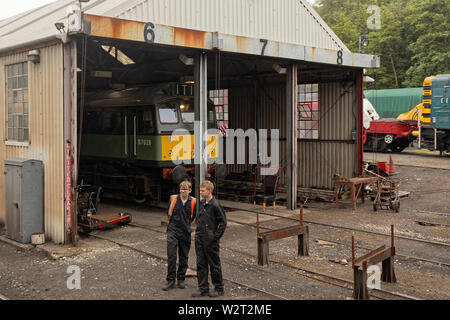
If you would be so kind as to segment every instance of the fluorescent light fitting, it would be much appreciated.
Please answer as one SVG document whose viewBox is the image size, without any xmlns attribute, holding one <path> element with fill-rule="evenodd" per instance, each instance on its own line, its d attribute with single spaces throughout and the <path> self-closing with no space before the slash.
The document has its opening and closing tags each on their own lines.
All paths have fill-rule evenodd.
<svg viewBox="0 0 450 320">
<path fill-rule="evenodd" d="M 126 65 L 135 64 L 135 62 L 124 53 L 120 50 L 115 47 L 111 46 L 101 45 L 102 49 L 106 51 L 108 53 L 113 57 L 118 60 L 121 64 Z"/>
<path fill-rule="evenodd" d="M 180 54 L 179 56 L 179 60 L 183 62 L 186 65 L 193 65 L 194 63 L 194 58 L 190 58 L 183 54 Z"/>
</svg>

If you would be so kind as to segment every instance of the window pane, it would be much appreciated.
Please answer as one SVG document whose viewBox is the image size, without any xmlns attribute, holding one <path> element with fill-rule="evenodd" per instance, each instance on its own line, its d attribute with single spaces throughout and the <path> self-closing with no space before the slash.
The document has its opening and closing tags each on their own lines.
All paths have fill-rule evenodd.
<svg viewBox="0 0 450 320">
<path fill-rule="evenodd" d="M 23 113 L 25 114 L 29 114 L 28 106 L 28 102 L 24 102 L 23 105 Z"/>
<path fill-rule="evenodd" d="M 17 76 L 18 75 L 18 71 L 19 69 L 18 64 L 14 64 L 16 65 L 13 65 L 13 76 Z"/>
<path fill-rule="evenodd" d="M 159 109 L 159 114 L 161 123 L 177 123 L 178 121 L 176 109 L 173 109 L 166 108 L 162 109 Z"/>
<path fill-rule="evenodd" d="M 23 65 L 24 69 L 24 74 L 27 75 L 28 75 L 28 63 L 25 62 Z"/>
<path fill-rule="evenodd" d="M 17 114 L 22 113 L 23 113 L 23 107 L 22 103 L 15 103 L 14 105 L 14 109 L 13 113 Z"/>
<path fill-rule="evenodd" d="M 23 118 L 23 128 L 28 128 L 29 126 L 29 120 L 28 115 L 24 115 Z"/>
<path fill-rule="evenodd" d="M 11 140 L 15 139 L 13 137 L 13 130 L 12 128 L 8 128 L 8 137 L 6 137 L 10 140 Z"/>
<path fill-rule="evenodd" d="M 24 139 L 24 132 L 22 128 L 19 128 L 18 131 L 18 141 L 22 142 Z"/>
<path fill-rule="evenodd" d="M 13 131 L 12 139 L 14 140 L 18 140 L 18 128 L 14 128 L 12 129 Z"/>
<path fill-rule="evenodd" d="M 23 88 L 28 88 L 28 76 L 24 76 L 23 79 Z"/>
<path fill-rule="evenodd" d="M 193 123 L 195 119 L 194 110 L 194 105 L 188 101 L 181 101 L 180 104 L 180 110 L 182 118 L 182 121 L 186 123 Z"/>
<path fill-rule="evenodd" d="M 29 129 L 24 129 L 24 141 L 29 141 Z"/>
</svg>

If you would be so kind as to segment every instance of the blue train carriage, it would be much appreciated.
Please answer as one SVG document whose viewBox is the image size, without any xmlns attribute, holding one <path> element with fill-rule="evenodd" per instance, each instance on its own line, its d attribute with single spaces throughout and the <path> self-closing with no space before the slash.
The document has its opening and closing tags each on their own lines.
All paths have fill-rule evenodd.
<svg viewBox="0 0 450 320">
<path fill-rule="evenodd" d="M 421 118 L 421 124 L 420 132 L 415 130 L 412 134 L 420 138 L 421 147 L 431 150 L 439 150 L 441 155 L 445 151 L 450 152 L 450 108 L 449 104 L 450 86 L 450 74 L 427 77 L 424 81 L 423 86 L 423 101 L 422 99 L 423 108 Z"/>
<path fill-rule="evenodd" d="M 194 108 L 193 85 L 169 83 L 146 87 L 139 87 L 120 90 L 106 90 L 87 93 L 83 117 L 79 182 L 102 187 L 102 196 L 131 200 L 141 203 L 147 201 L 158 203 L 166 200 L 170 194 L 177 191 L 177 184 L 184 179 L 194 180 L 194 165 L 183 165 L 176 166 L 173 160 L 194 160 Z M 218 135 L 208 135 L 208 150 L 210 158 L 217 158 Z M 216 117 L 213 102 L 208 100 L 207 128 L 216 128 Z M 185 129 L 185 133 L 172 135 L 176 129 Z"/>
</svg>

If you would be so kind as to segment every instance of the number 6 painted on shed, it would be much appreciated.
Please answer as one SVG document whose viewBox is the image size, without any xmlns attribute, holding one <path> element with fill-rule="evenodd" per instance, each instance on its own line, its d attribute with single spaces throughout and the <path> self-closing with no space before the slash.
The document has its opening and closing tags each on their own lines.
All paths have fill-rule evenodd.
<svg viewBox="0 0 450 320">
<path fill-rule="evenodd" d="M 145 24 L 144 31 L 144 38 L 147 43 L 151 44 L 154 42 L 155 38 L 155 34 L 153 30 L 155 27 L 153 23 L 149 22 Z M 149 40 L 148 36 L 149 32 L 151 34 L 151 38 Z"/>
</svg>

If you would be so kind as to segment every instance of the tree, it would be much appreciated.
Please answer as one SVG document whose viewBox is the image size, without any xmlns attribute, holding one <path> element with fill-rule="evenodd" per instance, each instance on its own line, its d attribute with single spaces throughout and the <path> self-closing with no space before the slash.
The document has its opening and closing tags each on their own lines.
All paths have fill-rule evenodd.
<svg viewBox="0 0 450 320">
<path fill-rule="evenodd" d="M 369 34 L 370 45 L 365 49 L 367 53 L 381 56 L 381 65 L 379 69 L 368 70 L 368 75 L 377 79 L 376 88 L 418 87 L 422 85 L 424 78 L 430 75 L 449 72 L 448 62 L 449 58 L 449 22 L 450 2 L 446 0 L 360 0 L 356 1 L 346 0 L 321 0 L 316 3 L 316 9 L 324 20 L 352 52 L 358 52 L 358 39 L 360 34 Z M 372 30 L 367 27 L 367 20 L 371 14 L 366 11 L 370 5 L 377 5 L 381 11 L 381 30 Z"/>
<path fill-rule="evenodd" d="M 408 47 L 411 54 L 411 65 L 406 71 L 406 77 L 404 81 L 404 86 L 421 86 L 425 77 L 441 73 L 449 73 L 450 43 L 449 36 L 450 24 L 449 20 L 450 8 L 450 2 L 447 0 L 429 0 L 425 1 L 413 0 L 414 5 L 410 7 L 410 14 L 406 19 L 409 25 L 412 26 L 411 31 L 414 31 L 410 40 Z"/>
</svg>

